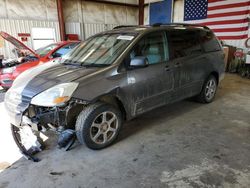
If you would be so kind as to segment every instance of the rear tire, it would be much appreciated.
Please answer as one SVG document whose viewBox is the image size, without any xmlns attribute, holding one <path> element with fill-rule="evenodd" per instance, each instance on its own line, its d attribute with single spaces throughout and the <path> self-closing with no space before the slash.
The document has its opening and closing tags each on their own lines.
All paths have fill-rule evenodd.
<svg viewBox="0 0 250 188">
<path fill-rule="evenodd" d="M 105 103 L 96 103 L 86 107 L 83 111 L 82 111 L 78 117 L 76 124 L 76 132 L 77 138 L 81 144 L 85 143 L 87 147 L 97 150 L 102 149 L 110 145 L 115 141 L 118 136 L 122 125 L 122 115 L 120 111 L 113 106 Z"/>
<path fill-rule="evenodd" d="M 218 82 L 215 76 L 214 75 L 210 75 L 203 85 L 201 93 L 195 98 L 196 100 L 197 101 L 201 103 L 210 103 L 214 100 L 217 90 Z"/>
</svg>

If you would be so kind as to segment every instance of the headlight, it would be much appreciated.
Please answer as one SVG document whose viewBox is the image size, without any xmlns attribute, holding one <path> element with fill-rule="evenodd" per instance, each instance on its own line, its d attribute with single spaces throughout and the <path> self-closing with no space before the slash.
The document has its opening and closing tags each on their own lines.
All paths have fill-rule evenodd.
<svg viewBox="0 0 250 188">
<path fill-rule="evenodd" d="M 76 89 L 78 87 L 78 83 L 72 82 L 70 83 L 65 83 L 57 85 L 51 88 L 44 91 L 37 95 L 31 100 L 31 104 L 39 106 L 49 107 L 65 105 L 64 104 L 69 101 L 73 93 Z"/>
<path fill-rule="evenodd" d="M 16 68 L 17 67 L 11 67 L 7 68 L 3 68 L 2 70 L 2 74 L 10 74 L 14 72 Z"/>
</svg>

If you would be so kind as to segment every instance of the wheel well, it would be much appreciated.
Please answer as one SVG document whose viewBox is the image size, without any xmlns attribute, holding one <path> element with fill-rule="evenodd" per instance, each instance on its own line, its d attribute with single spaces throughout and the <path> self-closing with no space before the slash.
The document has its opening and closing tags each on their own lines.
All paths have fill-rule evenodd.
<svg viewBox="0 0 250 188">
<path fill-rule="evenodd" d="M 212 73 L 210 75 L 216 76 L 215 77 L 218 85 L 219 81 L 219 76 L 218 72 L 212 71 L 214 72 L 210 72 Z"/>
<path fill-rule="evenodd" d="M 104 102 L 109 104 L 113 105 L 118 108 L 121 112 L 124 120 L 126 120 L 127 116 L 126 118 L 126 111 L 123 104 L 119 99 L 118 97 L 114 96 L 107 95 L 105 96 L 100 97 L 98 101 Z"/>
</svg>

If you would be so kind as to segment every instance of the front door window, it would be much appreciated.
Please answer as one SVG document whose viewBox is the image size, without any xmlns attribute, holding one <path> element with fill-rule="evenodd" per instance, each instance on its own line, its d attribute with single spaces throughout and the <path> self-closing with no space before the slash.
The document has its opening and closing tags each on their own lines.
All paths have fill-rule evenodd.
<svg viewBox="0 0 250 188">
<path fill-rule="evenodd" d="M 165 62 L 169 59 L 169 55 L 167 45 L 167 40 L 165 36 L 165 33 L 161 32 L 163 33 L 156 32 L 158 33 L 152 33 L 140 40 L 133 50 L 132 50 L 130 54 L 130 58 L 133 58 L 139 56 L 146 57 L 149 65 L 151 64 L 155 64 L 163 62 Z"/>
</svg>

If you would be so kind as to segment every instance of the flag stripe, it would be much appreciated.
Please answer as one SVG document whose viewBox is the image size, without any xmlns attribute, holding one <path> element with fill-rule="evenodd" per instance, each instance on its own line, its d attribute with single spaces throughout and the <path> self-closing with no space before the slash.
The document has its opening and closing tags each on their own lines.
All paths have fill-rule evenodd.
<svg viewBox="0 0 250 188">
<path fill-rule="evenodd" d="M 246 2 L 250 1 L 248 0 L 227 0 L 225 1 L 221 1 L 215 2 L 209 3 L 211 2 L 208 3 L 209 7 L 223 5 L 228 4 L 232 4 Z"/>
<path fill-rule="evenodd" d="M 208 11 L 215 10 L 230 8 L 243 7 L 250 6 L 250 2 L 242 2 L 240 3 L 226 4 L 214 6 L 208 6 Z"/>
<path fill-rule="evenodd" d="M 211 29 L 215 32 L 231 32 L 244 31 L 248 31 L 248 27 L 239 27 L 235 28 L 225 28 Z"/>
<path fill-rule="evenodd" d="M 221 9 L 209 11 L 207 12 L 208 16 L 210 14 L 222 13 L 229 12 L 242 11 L 249 10 L 249 7 L 247 6 L 243 7 L 235 8 Z"/>
<path fill-rule="evenodd" d="M 223 21 L 228 19 L 225 17 L 220 17 L 218 18 L 208 18 L 204 20 L 195 20 L 185 21 L 188 23 L 195 23 L 199 24 L 204 23 L 204 21 L 208 22 L 219 21 Z M 243 16 L 242 15 L 238 16 L 232 16 L 231 15 L 230 20 L 235 20 L 247 18 L 247 15 Z"/>
<path fill-rule="evenodd" d="M 226 0 L 208 0 L 208 3 L 221 2 Z"/>
<path fill-rule="evenodd" d="M 219 21 L 207 22 L 203 22 L 202 25 L 209 25 L 207 26 L 212 25 L 222 25 L 229 24 L 244 23 L 248 23 L 248 19 L 240 19 L 236 20 L 231 20 Z"/>
<path fill-rule="evenodd" d="M 250 12 L 250 10 L 245 10 L 243 11 L 229 12 L 214 14 L 210 14 L 206 17 L 211 18 L 223 17 L 230 16 L 245 15 L 248 15 Z"/>
<path fill-rule="evenodd" d="M 247 27 L 248 27 L 248 23 L 245 23 L 241 24 L 230 24 L 230 26 L 228 27 L 232 28 Z M 209 26 L 210 29 L 219 29 L 228 28 L 224 26 L 226 25 L 217 25 L 213 26 Z"/>
<path fill-rule="evenodd" d="M 246 35 L 231 36 L 218 36 L 217 38 L 220 40 L 237 40 L 244 39 L 248 38 L 248 34 L 244 34 Z"/>
<path fill-rule="evenodd" d="M 234 36 L 243 35 L 247 34 L 247 31 L 239 31 L 235 32 L 230 32 L 232 33 L 226 32 L 215 32 L 216 36 Z"/>
</svg>

